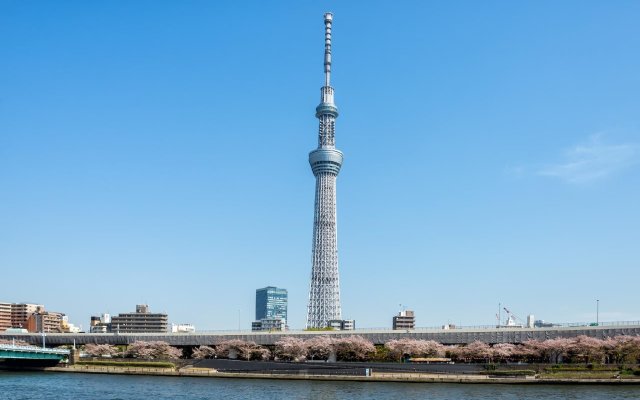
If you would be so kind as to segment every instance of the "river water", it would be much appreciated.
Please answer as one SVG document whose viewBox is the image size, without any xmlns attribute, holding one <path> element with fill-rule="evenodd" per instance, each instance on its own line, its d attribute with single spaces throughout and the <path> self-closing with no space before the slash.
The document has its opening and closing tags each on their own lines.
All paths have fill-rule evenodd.
<svg viewBox="0 0 640 400">
<path fill-rule="evenodd" d="M 355 400 L 362 399 L 400 399 L 404 400 L 419 399 L 439 400 L 476 399 L 498 400 L 503 399 L 531 400 L 536 399 L 605 399 L 609 400 L 624 399 L 640 399 L 640 386 L 542 385 L 449 384 L 415 383 L 333 382 L 270 380 L 205 378 L 137 376 L 31 372 L 0 372 L 0 399 L 22 400 L 55 399 L 107 399 L 111 400 L 168 399 L 314 399 L 324 400 L 343 399 Z"/>
</svg>

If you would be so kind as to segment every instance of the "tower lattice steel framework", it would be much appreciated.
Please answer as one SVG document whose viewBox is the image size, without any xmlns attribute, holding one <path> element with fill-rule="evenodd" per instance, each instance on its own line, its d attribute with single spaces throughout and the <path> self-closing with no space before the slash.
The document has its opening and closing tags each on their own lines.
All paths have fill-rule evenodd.
<svg viewBox="0 0 640 400">
<path fill-rule="evenodd" d="M 321 90 L 321 102 L 316 109 L 316 116 L 319 120 L 319 127 L 318 148 L 309 154 L 309 162 L 316 180 L 312 259 L 312 267 L 307 320 L 307 328 L 322 328 L 328 326 L 329 320 L 341 320 L 340 290 L 338 264 L 337 236 L 336 195 L 336 179 L 343 161 L 343 154 L 335 148 L 335 121 L 338 116 L 338 111 L 334 101 L 334 89 L 330 86 L 331 66 L 331 32 L 333 16 L 328 12 L 324 15 L 325 31 L 325 46 L 324 65 L 325 83 Z"/>
</svg>

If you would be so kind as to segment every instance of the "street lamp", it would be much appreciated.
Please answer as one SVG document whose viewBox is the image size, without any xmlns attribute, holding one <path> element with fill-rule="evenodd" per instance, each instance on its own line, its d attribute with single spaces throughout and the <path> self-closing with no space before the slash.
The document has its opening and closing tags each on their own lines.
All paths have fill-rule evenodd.
<svg viewBox="0 0 640 400">
<path fill-rule="evenodd" d="M 597 304 L 596 321 L 597 326 L 599 326 L 599 299 L 596 300 Z"/>
</svg>

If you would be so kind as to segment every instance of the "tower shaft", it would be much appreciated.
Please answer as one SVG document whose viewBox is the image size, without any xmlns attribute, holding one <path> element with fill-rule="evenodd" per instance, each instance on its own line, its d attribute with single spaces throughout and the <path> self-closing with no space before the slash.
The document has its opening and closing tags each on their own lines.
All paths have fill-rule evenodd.
<svg viewBox="0 0 640 400">
<path fill-rule="evenodd" d="M 318 148 L 309 154 L 309 161 L 316 180 L 314 222 L 312 250 L 312 267 L 307 318 L 307 328 L 322 328 L 328 326 L 330 320 L 341 320 L 340 291 L 338 265 L 337 234 L 336 179 L 341 167 L 343 159 L 342 153 L 335 148 L 335 121 L 339 113 L 334 102 L 334 90 L 330 85 L 331 63 L 331 36 L 332 14 L 328 13 L 324 15 L 325 29 L 325 53 L 324 62 L 325 84 L 321 89 L 321 102 L 316 109 L 316 116 L 319 120 Z"/>
</svg>

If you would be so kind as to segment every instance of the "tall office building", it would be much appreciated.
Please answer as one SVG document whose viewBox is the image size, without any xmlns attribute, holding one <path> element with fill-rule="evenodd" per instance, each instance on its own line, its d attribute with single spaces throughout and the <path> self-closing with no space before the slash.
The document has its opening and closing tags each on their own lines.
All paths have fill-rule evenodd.
<svg viewBox="0 0 640 400">
<path fill-rule="evenodd" d="M 256 307 L 255 311 L 256 316 L 255 320 L 280 319 L 286 321 L 287 319 L 288 294 L 286 289 L 285 289 L 270 286 L 256 290 Z"/>
<path fill-rule="evenodd" d="M 327 327 L 332 320 L 341 320 L 340 292 L 338 264 L 336 200 L 336 179 L 343 161 L 343 155 L 335 146 L 335 121 L 338 116 L 338 111 L 334 101 L 334 89 L 330 86 L 331 66 L 331 51 L 332 13 L 324 14 L 325 32 L 324 72 L 325 80 L 324 85 L 321 89 L 321 103 L 317 106 L 315 115 L 319 120 L 318 148 L 309 154 L 309 162 L 316 180 L 311 279 L 306 327 L 311 328 L 320 328 Z"/>
</svg>

